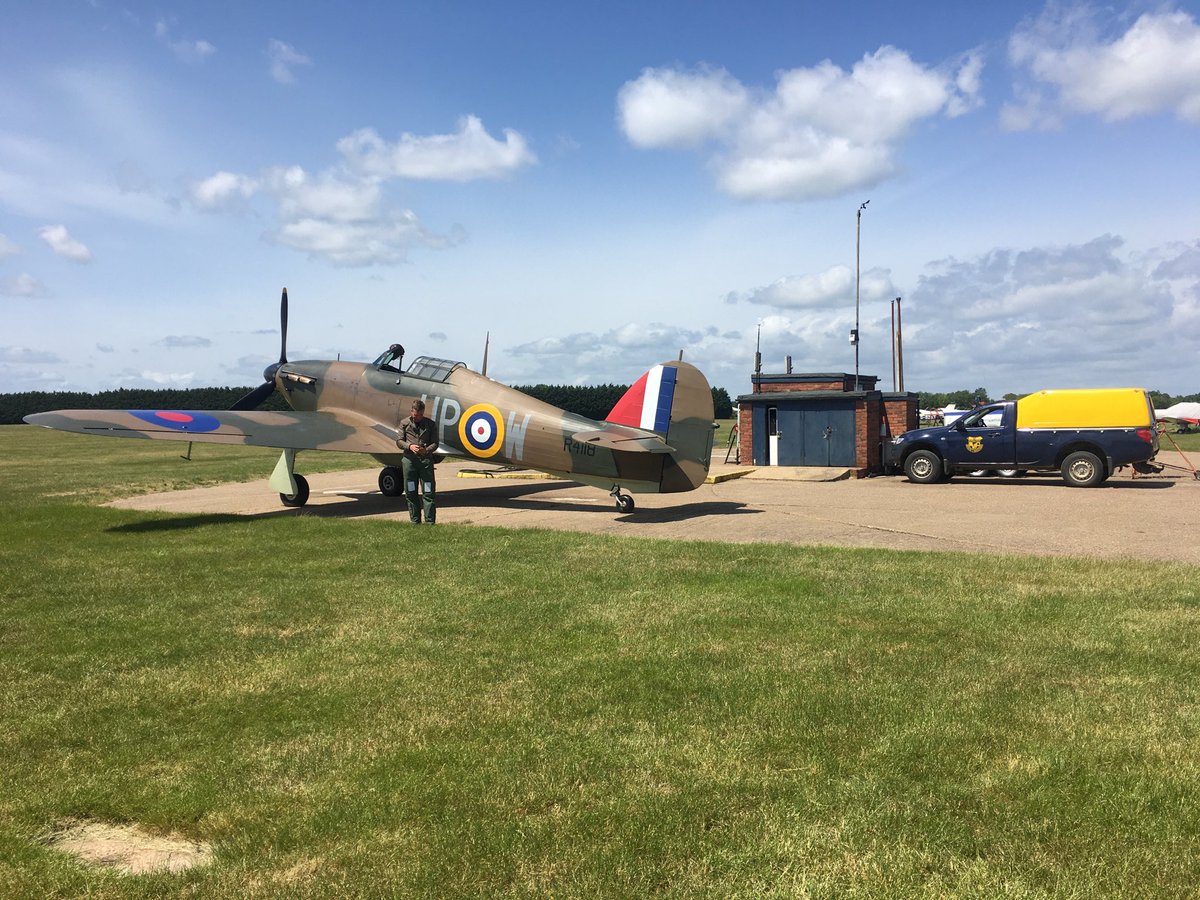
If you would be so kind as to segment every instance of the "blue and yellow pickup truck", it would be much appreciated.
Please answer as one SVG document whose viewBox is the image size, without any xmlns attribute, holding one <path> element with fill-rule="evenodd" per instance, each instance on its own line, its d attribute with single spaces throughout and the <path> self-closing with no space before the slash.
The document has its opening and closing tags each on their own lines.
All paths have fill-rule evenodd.
<svg viewBox="0 0 1200 900">
<path fill-rule="evenodd" d="M 983 405 L 949 425 L 908 431 L 896 437 L 887 449 L 888 470 L 901 471 L 914 483 L 933 483 L 959 472 L 1058 471 L 1069 486 L 1086 487 L 1102 484 L 1118 467 L 1131 466 L 1141 473 L 1161 471 L 1152 462 L 1159 449 L 1153 406 L 1145 390 L 1135 388 L 1079 390 L 1043 390 L 1017 400 Z"/>
</svg>

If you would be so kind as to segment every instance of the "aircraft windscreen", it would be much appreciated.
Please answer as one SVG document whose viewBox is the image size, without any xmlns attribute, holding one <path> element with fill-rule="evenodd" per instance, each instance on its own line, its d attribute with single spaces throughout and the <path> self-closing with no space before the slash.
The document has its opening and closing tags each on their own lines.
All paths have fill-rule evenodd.
<svg viewBox="0 0 1200 900">
<path fill-rule="evenodd" d="M 445 382 L 453 370 L 459 367 L 466 367 L 462 361 L 454 361 L 425 356 L 421 356 L 414 360 L 405 373 L 410 376 L 441 382 Z"/>
</svg>

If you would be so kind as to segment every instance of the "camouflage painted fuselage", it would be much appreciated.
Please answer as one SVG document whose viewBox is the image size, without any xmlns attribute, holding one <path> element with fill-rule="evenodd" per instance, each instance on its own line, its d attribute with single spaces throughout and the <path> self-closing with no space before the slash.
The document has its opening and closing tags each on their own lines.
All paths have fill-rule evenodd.
<svg viewBox="0 0 1200 900">
<path fill-rule="evenodd" d="M 674 411 L 693 410 L 692 416 L 672 415 L 665 440 L 646 430 L 594 421 L 562 410 L 471 371 L 461 363 L 420 357 L 405 372 L 363 363 L 318 361 L 290 362 L 280 367 L 276 377 L 277 388 L 297 411 L 348 410 L 394 430 L 418 398 L 426 403 L 426 413 L 437 425 L 441 453 L 492 463 L 527 467 L 606 488 L 616 484 L 635 492 L 687 492 L 703 482 L 708 470 L 713 435 L 711 391 L 702 375 L 687 363 L 677 363 Z M 400 453 L 372 453 L 384 465 L 399 465 Z"/>
<path fill-rule="evenodd" d="M 325 450 L 367 453 L 386 466 L 399 465 L 402 456 L 395 443 L 399 421 L 409 414 L 414 399 L 424 400 L 427 414 L 437 425 L 441 453 L 489 463 L 527 467 L 607 489 L 618 485 L 632 492 L 681 492 L 696 488 L 707 476 L 713 439 L 713 405 L 710 387 L 700 371 L 684 362 L 662 362 L 641 378 L 603 423 L 563 411 L 474 372 L 461 363 L 420 356 L 403 372 L 384 364 L 317 360 L 280 363 L 272 368 L 273 386 L 292 407 L 291 413 L 251 410 L 61 410 L 28 416 L 26 422 L 67 431 L 103 436 L 264 446 L 284 449 L 283 483 L 295 490 L 291 467 L 296 451 Z"/>
</svg>

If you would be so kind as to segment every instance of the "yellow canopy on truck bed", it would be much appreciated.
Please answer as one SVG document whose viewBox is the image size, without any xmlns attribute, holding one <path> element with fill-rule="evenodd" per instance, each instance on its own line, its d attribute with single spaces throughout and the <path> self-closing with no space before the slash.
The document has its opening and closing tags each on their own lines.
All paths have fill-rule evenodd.
<svg viewBox="0 0 1200 900">
<path fill-rule="evenodd" d="M 1153 421 L 1152 407 L 1145 391 L 1139 388 L 1105 389 L 1043 390 L 1017 400 L 1017 429 L 1082 429 L 1150 427 Z"/>
</svg>

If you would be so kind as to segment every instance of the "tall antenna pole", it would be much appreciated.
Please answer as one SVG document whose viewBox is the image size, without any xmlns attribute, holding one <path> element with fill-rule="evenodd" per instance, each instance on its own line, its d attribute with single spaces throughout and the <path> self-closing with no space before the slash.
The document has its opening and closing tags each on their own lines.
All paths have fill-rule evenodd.
<svg viewBox="0 0 1200 900">
<path fill-rule="evenodd" d="M 860 390 L 859 371 L 859 344 L 860 322 L 860 269 L 861 247 L 861 214 L 869 202 L 869 200 L 862 203 L 858 209 L 856 216 L 856 285 L 855 308 L 855 327 L 851 337 L 855 348 L 855 391 Z"/>
<path fill-rule="evenodd" d="M 754 373 L 756 377 L 754 380 L 753 391 L 755 393 L 759 392 L 759 383 L 758 378 L 761 374 L 761 332 L 762 322 L 760 321 L 757 327 L 757 331 Z"/>
<path fill-rule="evenodd" d="M 897 297 L 895 302 L 896 304 L 896 334 L 897 350 L 899 391 L 904 391 L 903 347 L 902 330 L 901 298 Z"/>
<path fill-rule="evenodd" d="M 897 345 L 896 322 L 896 300 L 891 305 L 892 330 L 891 334 L 892 366 L 892 379 L 893 383 L 892 390 L 897 392 L 898 388 L 897 359 L 896 360 Z"/>
</svg>

